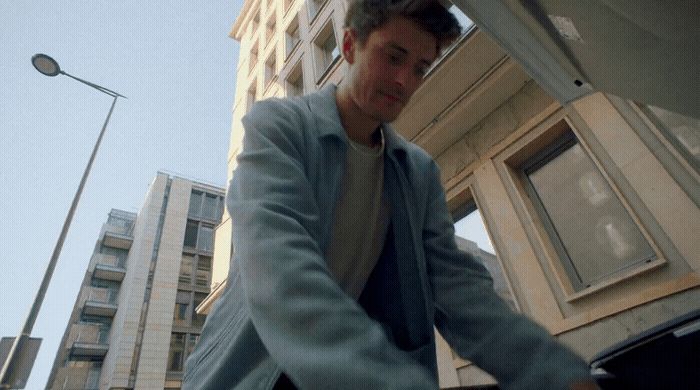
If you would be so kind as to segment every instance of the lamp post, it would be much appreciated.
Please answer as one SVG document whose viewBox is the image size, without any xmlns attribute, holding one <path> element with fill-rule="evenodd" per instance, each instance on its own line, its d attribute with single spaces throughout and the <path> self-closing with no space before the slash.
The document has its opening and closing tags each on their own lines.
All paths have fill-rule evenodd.
<svg viewBox="0 0 700 390">
<path fill-rule="evenodd" d="M 61 231 L 40 286 L 24 325 L 18 336 L 14 339 L 0 371 L 0 388 L 23 388 L 32 366 L 38 347 L 39 339 L 29 339 L 53 273 L 85 184 L 106 129 L 118 97 L 127 98 L 116 92 L 71 75 L 61 70 L 57 62 L 46 54 L 35 54 L 31 60 L 34 67 L 42 74 L 53 77 L 61 74 L 65 75 L 108 95 L 113 97 L 113 101 L 84 172 L 78 188 L 65 220 Z M 29 340 L 35 340 L 33 349 L 30 345 Z M 27 360 L 26 355 L 34 355 Z"/>
</svg>

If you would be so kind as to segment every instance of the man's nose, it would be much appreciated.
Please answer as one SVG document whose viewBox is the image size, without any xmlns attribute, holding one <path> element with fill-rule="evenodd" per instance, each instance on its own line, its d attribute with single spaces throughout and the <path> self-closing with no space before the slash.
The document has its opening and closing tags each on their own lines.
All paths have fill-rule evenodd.
<svg viewBox="0 0 700 390">
<path fill-rule="evenodd" d="M 411 81 L 412 74 L 411 70 L 409 66 L 403 66 L 395 72 L 394 80 L 397 85 L 403 88 L 407 88 L 410 85 Z"/>
</svg>

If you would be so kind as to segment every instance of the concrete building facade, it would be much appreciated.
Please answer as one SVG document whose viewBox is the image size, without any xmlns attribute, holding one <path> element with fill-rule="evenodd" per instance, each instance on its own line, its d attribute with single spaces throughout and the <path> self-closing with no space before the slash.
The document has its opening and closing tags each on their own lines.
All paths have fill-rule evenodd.
<svg viewBox="0 0 700 390">
<path fill-rule="evenodd" d="M 51 389 L 179 389 L 185 360 L 195 345 L 206 316 L 193 310 L 210 292 L 214 229 L 222 219 L 224 189 L 215 186 L 159 172 L 150 186 L 143 205 L 138 214 L 113 209 L 102 229 L 54 363 L 47 385 Z"/>
<path fill-rule="evenodd" d="M 463 36 L 444 51 L 394 125 L 400 134 L 425 149 L 439 164 L 449 206 L 456 222 L 477 210 L 495 250 L 495 261 L 489 267 L 500 290 L 512 297 L 512 306 L 547 328 L 553 335 L 588 359 L 604 348 L 665 321 L 700 307 L 700 136 L 700 120 L 599 92 L 564 106 L 543 90 L 514 59 L 478 28 L 469 24 Z M 229 179 L 235 167 L 243 133 L 241 118 L 256 100 L 310 93 L 330 82 L 340 83 L 347 68 L 335 44 L 341 40 L 346 0 L 247 0 L 229 35 L 241 42 L 228 164 Z M 441 387 L 445 388 L 493 383 L 492 378 L 467 361 L 457 358 L 442 341 L 437 344 Z M 198 309 L 205 313 L 225 288 L 231 254 L 231 222 L 227 213 L 215 234 L 217 246 L 214 256 L 212 293 Z M 458 8 L 445 0 L 445 5 L 465 20 Z"/>
</svg>

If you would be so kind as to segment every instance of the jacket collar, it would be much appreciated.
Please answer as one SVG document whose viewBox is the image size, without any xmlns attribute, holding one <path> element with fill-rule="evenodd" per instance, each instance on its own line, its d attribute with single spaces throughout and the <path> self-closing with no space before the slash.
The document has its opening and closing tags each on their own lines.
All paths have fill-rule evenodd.
<svg viewBox="0 0 700 390">
<path fill-rule="evenodd" d="M 309 103 L 312 114 L 315 118 L 318 132 L 318 138 L 333 137 L 340 139 L 347 148 L 348 138 L 344 128 L 342 126 L 335 97 L 337 85 L 330 83 L 318 91 L 309 95 Z M 398 134 L 389 123 L 381 123 L 384 133 L 386 151 L 394 155 L 398 149 L 404 153 L 407 151 L 408 143 L 405 139 Z"/>
</svg>

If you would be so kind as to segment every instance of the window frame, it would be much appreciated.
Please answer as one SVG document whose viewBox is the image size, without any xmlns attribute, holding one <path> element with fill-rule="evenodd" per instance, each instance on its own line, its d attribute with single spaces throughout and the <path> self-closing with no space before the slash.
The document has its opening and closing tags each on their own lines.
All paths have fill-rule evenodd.
<svg viewBox="0 0 700 390">
<path fill-rule="evenodd" d="M 287 97 L 298 96 L 304 95 L 306 91 L 304 75 L 303 66 L 301 59 L 292 66 L 290 71 L 285 79 L 285 93 Z M 290 91 L 297 88 L 296 83 L 300 81 L 301 83 L 301 88 L 300 93 L 296 94 L 290 94 Z M 290 81 L 294 77 L 294 82 Z"/>
<path fill-rule="evenodd" d="M 319 85 L 323 82 L 342 57 L 338 43 L 338 38 L 336 34 L 336 29 L 334 25 L 332 15 L 325 25 L 320 29 L 318 34 L 314 38 L 312 42 L 312 51 L 314 67 L 316 72 L 316 84 Z M 335 47 L 338 52 L 336 56 L 331 58 L 333 50 L 329 53 L 325 48 L 327 42 L 332 38 L 335 42 Z"/>
<path fill-rule="evenodd" d="M 297 13 L 291 20 L 285 30 L 285 63 L 289 60 L 296 51 L 301 44 L 301 28 L 300 17 Z M 293 29 L 296 33 L 296 41 L 290 45 L 290 41 L 295 37 L 289 31 Z"/>
<path fill-rule="evenodd" d="M 531 203 L 535 210 L 539 221 L 543 225 L 549 241 L 553 246 L 559 261 L 566 272 L 566 276 L 576 293 L 586 290 L 626 272 L 631 269 L 636 269 L 661 258 L 660 254 L 654 247 L 648 236 L 644 234 L 643 228 L 634 220 L 632 211 L 615 192 L 613 184 L 607 180 L 595 163 L 592 156 L 585 150 L 574 132 L 570 129 L 554 141 L 537 152 L 526 160 L 518 169 L 522 181 Z M 564 244 L 556 227 L 551 219 L 550 214 L 542 202 L 533 184 L 529 178 L 529 174 L 534 172 L 545 166 L 578 143 L 586 155 L 608 186 L 616 199 L 630 218 L 633 224 L 652 251 L 652 256 L 626 263 L 623 267 L 607 273 L 601 273 L 588 283 L 582 279 L 574 261 L 570 256 Z"/>
</svg>

